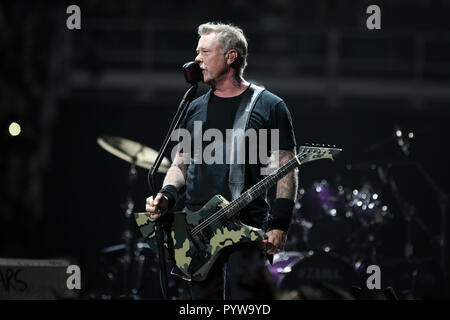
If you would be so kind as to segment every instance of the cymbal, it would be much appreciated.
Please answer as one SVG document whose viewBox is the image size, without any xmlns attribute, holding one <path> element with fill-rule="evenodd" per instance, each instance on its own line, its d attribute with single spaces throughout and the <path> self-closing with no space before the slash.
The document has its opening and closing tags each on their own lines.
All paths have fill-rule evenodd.
<svg viewBox="0 0 450 320">
<path fill-rule="evenodd" d="M 157 156 L 158 152 L 151 148 L 134 141 L 119 137 L 111 136 L 102 136 L 97 139 L 97 143 L 104 149 L 117 157 L 130 163 L 134 163 L 138 166 L 147 169 L 151 169 Z M 157 172 L 166 173 L 170 166 L 170 162 L 165 156 Z"/>
</svg>

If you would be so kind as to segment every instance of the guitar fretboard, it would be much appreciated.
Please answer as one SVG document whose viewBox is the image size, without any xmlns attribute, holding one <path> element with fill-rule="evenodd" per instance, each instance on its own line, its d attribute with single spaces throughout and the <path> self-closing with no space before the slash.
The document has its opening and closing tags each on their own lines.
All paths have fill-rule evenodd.
<svg viewBox="0 0 450 320">
<path fill-rule="evenodd" d="M 294 157 L 273 173 L 267 176 L 245 192 L 241 194 L 238 198 L 229 203 L 225 208 L 217 212 L 216 214 L 225 214 L 229 218 L 233 217 L 234 215 L 245 207 L 255 199 L 264 193 L 268 189 L 275 185 L 278 181 L 296 167 L 300 165 L 296 158 Z"/>
<path fill-rule="evenodd" d="M 291 171 L 302 164 L 310 161 L 327 158 L 333 159 L 332 156 L 337 154 L 342 150 L 335 148 L 307 147 L 301 146 L 299 152 L 299 153 L 274 172 L 263 179 L 242 194 L 236 199 L 232 201 L 225 207 L 216 212 L 192 230 L 195 233 L 222 217 L 232 218 L 234 216 L 256 198 L 263 194 L 268 189 L 276 184 L 278 180 L 279 180 Z"/>
</svg>

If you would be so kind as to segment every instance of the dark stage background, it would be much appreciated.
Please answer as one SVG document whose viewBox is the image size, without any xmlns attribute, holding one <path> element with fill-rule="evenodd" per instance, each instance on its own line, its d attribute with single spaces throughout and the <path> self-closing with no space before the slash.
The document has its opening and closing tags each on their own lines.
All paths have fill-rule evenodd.
<svg viewBox="0 0 450 320">
<path fill-rule="evenodd" d="M 389 209 L 391 217 L 380 224 L 376 234 L 377 264 L 386 265 L 386 280 L 411 276 L 410 265 L 418 266 L 417 287 L 411 290 L 411 283 L 389 283 L 402 298 L 431 299 L 448 298 L 443 276 L 441 239 L 443 222 L 438 193 L 432 183 L 445 195 L 449 193 L 448 146 L 448 129 L 450 93 L 450 1 L 271 1 L 189 2 L 167 1 L 163 3 L 135 0 L 114 4 L 110 1 L 77 1 L 81 11 L 81 30 L 67 30 L 66 25 L 68 3 L 17 1 L 0 5 L 0 118 L 1 122 L 0 258 L 52 259 L 65 258 L 80 266 L 83 273 L 83 297 L 108 296 L 105 277 L 108 270 L 117 263 L 113 255 L 101 255 L 101 249 L 121 243 L 125 224 L 123 204 L 127 197 L 129 164 L 102 149 L 95 140 L 103 135 L 124 137 L 158 150 L 187 85 L 180 68 L 183 63 L 194 59 L 198 38 L 195 27 L 207 21 L 231 22 L 243 28 L 249 40 L 249 58 L 245 78 L 263 85 L 284 99 L 292 114 L 298 144 L 309 143 L 334 144 L 344 149 L 336 162 L 319 162 L 306 165 L 300 169 L 300 187 L 308 191 L 315 183 L 325 180 L 334 188 L 343 185 L 348 195 L 367 183 Z M 130 192 L 135 202 L 134 212 L 143 211 L 149 191 L 146 179 L 147 169 L 137 168 L 138 178 Z M 371 3 L 381 7 L 381 30 L 368 30 L 366 9 Z M 397 202 L 394 194 L 371 164 L 386 168 L 397 184 L 401 201 Z M 415 135 L 409 141 L 409 157 L 402 152 L 395 134 L 396 126 Z M 406 260 L 404 249 L 407 237 L 406 215 L 412 212 L 413 216 L 410 237 L 414 250 Z M 13 120 L 21 125 L 21 135 L 11 136 L 7 129 Z M 146 278 L 146 290 L 157 293 L 159 284 Z M 422 173 L 414 163 L 422 165 Z M 292 251 L 304 250 L 293 246 Z"/>
</svg>

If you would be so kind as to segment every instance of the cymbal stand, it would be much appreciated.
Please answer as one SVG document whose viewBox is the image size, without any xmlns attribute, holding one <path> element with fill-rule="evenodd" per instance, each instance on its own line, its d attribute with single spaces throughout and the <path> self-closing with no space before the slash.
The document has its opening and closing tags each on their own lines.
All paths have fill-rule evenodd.
<svg viewBox="0 0 450 320">
<path fill-rule="evenodd" d="M 134 248 L 135 244 L 133 233 L 131 230 L 132 224 L 132 216 L 134 208 L 134 202 L 131 193 L 132 187 L 137 178 L 136 159 L 133 159 L 130 168 L 128 176 L 128 187 L 126 201 L 122 206 L 125 210 L 124 214 L 125 218 L 125 227 L 122 235 L 122 239 L 124 242 L 124 253 L 120 260 L 123 267 L 122 292 L 125 297 L 130 297 L 134 299 L 138 299 L 137 293 L 139 288 L 135 287 L 140 281 L 132 281 L 132 267 L 135 256 Z"/>
<path fill-rule="evenodd" d="M 383 166 L 379 165 L 377 168 L 378 174 L 382 182 L 388 186 L 391 191 L 393 196 L 399 207 L 405 221 L 406 225 L 406 236 L 404 250 L 404 254 L 405 258 L 409 258 L 413 255 L 414 249 L 412 241 L 412 222 L 414 221 L 430 239 L 432 238 L 431 234 L 429 230 L 424 223 L 416 213 L 416 209 L 413 204 L 409 203 L 400 196 L 400 192 L 396 182 L 392 175 L 389 174 L 387 169 Z"/>
<path fill-rule="evenodd" d="M 445 295 L 449 295 L 448 273 L 446 263 L 447 258 L 446 257 L 446 231 L 447 233 L 446 224 L 446 216 L 449 196 L 443 192 L 437 185 L 419 162 L 417 160 L 412 161 L 420 173 L 425 179 L 428 183 L 435 191 L 438 195 L 439 206 L 441 211 L 441 230 L 439 239 L 440 255 L 440 266 L 443 278 L 444 287 Z M 396 131 L 397 141 L 400 148 L 404 155 L 408 158 L 410 158 L 410 154 L 409 150 L 410 144 L 410 140 L 403 136 L 401 129 L 398 125 L 394 125 L 394 130 Z M 424 226 L 419 219 L 418 221 L 417 215 L 413 215 L 414 219 L 419 222 L 419 225 L 423 228 Z"/>
<path fill-rule="evenodd" d="M 440 256 L 440 268 L 442 273 L 444 286 L 444 293 L 448 299 L 450 287 L 448 282 L 447 257 L 447 227 L 446 216 L 448 209 L 448 205 L 449 195 L 445 193 L 440 189 L 427 172 L 419 162 L 415 161 L 414 163 L 419 171 L 426 180 L 430 186 L 434 189 L 438 196 L 441 218 L 441 229 L 439 238 Z"/>
</svg>

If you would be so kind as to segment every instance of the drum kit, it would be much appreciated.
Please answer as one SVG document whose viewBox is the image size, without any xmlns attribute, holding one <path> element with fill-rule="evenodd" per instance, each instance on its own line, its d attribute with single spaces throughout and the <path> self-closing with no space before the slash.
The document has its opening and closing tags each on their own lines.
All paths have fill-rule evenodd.
<svg viewBox="0 0 450 320">
<path fill-rule="evenodd" d="M 449 296 L 446 239 L 446 218 L 449 197 L 434 181 L 418 160 L 411 157 L 409 148 L 415 135 L 411 132 L 406 137 L 396 124 L 393 135 L 387 139 L 372 145 L 365 149 L 366 157 L 380 160 L 369 162 L 347 164 L 345 168 L 347 175 L 345 185 L 338 179 L 332 182 L 325 180 L 313 182 L 307 189 L 300 189 L 285 247 L 286 251 L 275 256 L 273 265 L 267 267 L 275 279 L 278 287 L 290 296 L 293 291 L 296 297 L 307 296 L 315 298 L 355 298 L 370 297 L 367 290 L 368 266 L 375 265 L 381 269 L 381 289 L 386 299 L 441 299 Z M 404 190 L 400 190 L 400 183 L 411 184 L 411 170 L 419 174 L 437 197 L 441 216 L 439 235 L 434 236 L 432 231 L 417 213 L 417 206 L 406 199 Z M 393 175 L 395 169 L 405 172 L 403 182 Z M 420 242 L 422 253 L 415 252 Z M 391 159 L 386 160 L 385 155 L 390 155 Z M 432 252 L 439 248 L 439 253 Z M 305 285 L 308 290 L 301 290 Z M 435 239 L 440 239 L 438 245 Z"/>
<path fill-rule="evenodd" d="M 440 281 L 440 270 L 432 257 L 414 257 L 410 252 L 411 240 L 408 236 L 404 239 L 400 236 L 395 237 L 397 243 L 405 243 L 405 253 L 397 252 L 394 256 L 386 248 L 394 245 L 386 235 L 399 227 L 393 219 L 406 221 L 398 210 L 377 182 L 366 181 L 357 185 L 345 186 L 340 183 L 331 183 L 326 180 L 313 182 L 309 188 L 300 189 L 286 243 L 285 252 L 276 254 L 272 265 L 267 264 L 279 290 L 290 297 L 294 292 L 296 298 L 315 299 L 360 299 L 363 291 L 366 299 L 420 299 L 440 295 L 436 291 Z M 369 276 L 367 267 L 371 265 L 379 266 L 381 274 L 381 290 L 377 291 L 380 296 L 375 297 L 367 288 L 366 282 Z"/>
<path fill-rule="evenodd" d="M 392 270 L 398 263 L 393 266 L 380 260 L 379 245 L 380 232 L 390 224 L 394 216 L 387 200 L 383 199 L 383 193 L 373 183 L 367 182 L 349 186 L 323 180 L 314 182 L 307 189 L 300 189 L 286 243 L 285 251 L 275 255 L 273 264 L 267 266 L 273 280 L 280 292 L 299 291 L 301 287 L 315 290 L 309 292 L 320 292 L 326 298 L 348 297 L 352 289 L 364 287 L 367 276 L 365 267 L 372 264 L 385 265 Z M 118 298 L 133 299 L 161 299 L 158 261 L 144 240 L 134 235 L 135 227 L 131 221 L 134 205 L 130 192 L 137 177 L 136 166 L 147 169 L 151 168 L 157 155 L 156 151 L 135 141 L 113 136 L 102 136 L 97 139 L 98 144 L 105 150 L 117 157 L 130 163 L 127 203 L 124 205 L 126 222 L 122 235 L 123 243 L 105 248 L 101 252 L 101 260 L 104 265 L 100 276 L 103 280 L 101 287 L 103 292 L 99 298 L 106 299 Z M 188 298 L 188 282 L 183 279 L 174 263 L 168 262 L 169 298 L 174 299 Z M 408 264 L 407 279 L 402 286 L 407 290 L 413 285 L 417 275 L 417 269 Z M 170 161 L 165 157 L 158 172 L 165 173 L 170 166 Z"/>
<path fill-rule="evenodd" d="M 340 185 L 336 187 L 325 180 L 313 183 L 308 189 L 300 189 L 298 200 L 295 206 L 290 234 L 288 236 L 287 248 L 304 251 L 315 250 L 338 252 L 342 255 L 347 255 L 351 252 L 355 252 L 355 245 L 373 245 L 376 232 L 393 218 L 386 203 L 382 200 L 380 192 L 375 190 L 372 186 L 366 183 L 358 188 L 350 188 Z"/>
<path fill-rule="evenodd" d="M 332 184 L 325 180 L 313 182 L 309 188 L 300 190 L 293 214 L 292 222 L 287 236 L 286 251 L 275 255 L 273 265 L 267 265 L 276 282 L 277 286 L 282 290 L 292 290 L 297 289 L 301 286 L 311 286 L 326 293 L 331 289 L 324 286 L 330 286 L 350 293 L 351 287 L 362 287 L 365 270 L 361 270 L 364 264 L 377 264 L 377 251 L 376 238 L 379 230 L 391 220 L 392 216 L 387 205 L 383 200 L 380 192 L 367 183 L 362 185 L 358 188 Z"/>
</svg>

